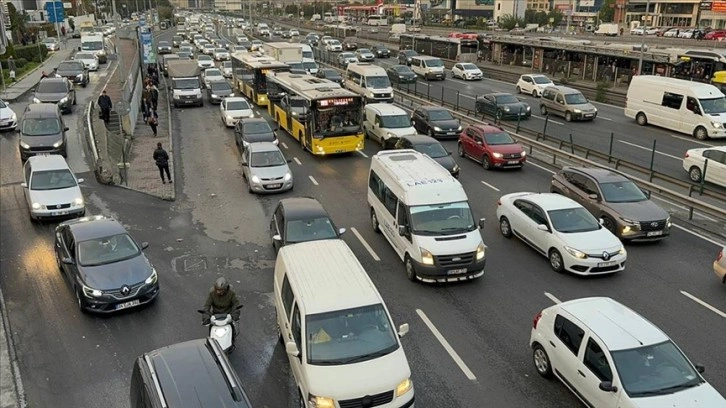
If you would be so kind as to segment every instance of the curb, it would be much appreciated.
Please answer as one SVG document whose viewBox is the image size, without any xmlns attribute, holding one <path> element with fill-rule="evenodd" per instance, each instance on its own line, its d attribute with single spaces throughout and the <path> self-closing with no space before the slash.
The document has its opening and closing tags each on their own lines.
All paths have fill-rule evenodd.
<svg viewBox="0 0 726 408">
<path fill-rule="evenodd" d="M 13 336 L 10 327 L 6 304 L 1 289 L 0 291 L 0 313 L 1 317 L 0 324 L 3 328 L 5 333 L 5 339 L 1 339 L 7 343 L 9 361 L 10 359 L 10 370 L 12 374 L 12 381 L 14 385 L 15 401 L 15 407 L 19 408 L 23 408 L 27 407 L 27 402 L 25 398 L 25 393 L 15 350 Z"/>
</svg>

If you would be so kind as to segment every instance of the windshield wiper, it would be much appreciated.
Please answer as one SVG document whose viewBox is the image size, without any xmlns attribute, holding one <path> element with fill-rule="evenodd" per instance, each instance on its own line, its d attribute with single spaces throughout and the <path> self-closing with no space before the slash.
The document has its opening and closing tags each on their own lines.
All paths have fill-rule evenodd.
<svg viewBox="0 0 726 408">
<path fill-rule="evenodd" d="M 388 354 L 389 351 L 383 350 L 381 351 L 373 352 L 354 357 L 348 358 L 350 359 L 339 360 L 339 364 L 349 364 L 357 362 L 364 361 L 383 356 Z"/>
</svg>

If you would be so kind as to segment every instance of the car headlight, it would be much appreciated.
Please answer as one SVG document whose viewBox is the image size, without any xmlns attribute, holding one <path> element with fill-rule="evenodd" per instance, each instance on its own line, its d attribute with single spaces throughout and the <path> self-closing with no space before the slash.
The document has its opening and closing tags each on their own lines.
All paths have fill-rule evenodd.
<svg viewBox="0 0 726 408">
<path fill-rule="evenodd" d="M 335 404 L 333 399 L 328 397 L 315 396 L 311 394 L 308 396 L 308 400 L 310 408 L 335 408 Z"/>
<path fill-rule="evenodd" d="M 501 153 L 495 152 L 491 154 L 493 155 L 492 156 L 499 159 L 503 158 L 503 154 Z"/>
<path fill-rule="evenodd" d="M 505 106 L 504 109 L 504 111 L 508 112 L 510 111 L 510 107 L 509 106 Z"/>
<path fill-rule="evenodd" d="M 214 98 L 218 98 L 219 96 L 215 94 L 211 94 L 211 97 Z"/>
<path fill-rule="evenodd" d="M 292 179 L 292 175 L 289 171 L 288 173 L 286 173 L 284 177 L 284 181 L 290 181 Z"/>
<path fill-rule="evenodd" d="M 62 104 L 67 102 L 68 101 L 68 97 L 62 97 L 64 98 L 60 99 L 59 103 Z"/>
<path fill-rule="evenodd" d="M 58 148 L 64 144 L 63 140 L 61 140 L 53 144 L 54 149 L 55 148 Z"/>
<path fill-rule="evenodd" d="M 597 112 L 598 111 L 596 107 L 593 107 L 594 112 Z"/>
<path fill-rule="evenodd" d="M 528 105 L 526 108 L 527 111 L 530 111 L 531 109 L 530 105 L 529 107 Z"/>
<path fill-rule="evenodd" d="M 718 122 L 714 122 L 716 121 L 712 122 L 712 126 L 715 128 L 721 128 L 722 126 L 722 124 Z"/>
<path fill-rule="evenodd" d="M 485 255 L 486 247 L 484 243 L 482 242 L 480 242 L 480 243 L 476 249 L 476 260 L 479 260 L 484 259 Z"/>
<path fill-rule="evenodd" d="M 422 262 L 425 265 L 434 265 L 434 258 L 431 252 L 427 250 L 424 248 L 420 247 Z"/>
<path fill-rule="evenodd" d="M 627 252 L 625 248 L 623 247 L 625 246 L 621 246 L 621 247 L 618 251 L 617 253 L 620 255 L 626 255 Z"/>
<path fill-rule="evenodd" d="M 37 98 L 35 97 L 32 99 L 33 103 L 41 103 L 41 101 Z"/>
<path fill-rule="evenodd" d="M 83 79 L 83 75 L 84 77 L 83 73 L 76 75 L 76 78 L 79 79 Z"/>
<path fill-rule="evenodd" d="M 435 131 L 441 131 L 442 129 L 440 127 L 436 126 L 434 128 Z"/>
<path fill-rule="evenodd" d="M 255 175 L 251 177 L 251 181 L 256 184 L 259 184 L 260 182 L 260 178 L 257 176 Z"/>
<path fill-rule="evenodd" d="M 579 114 L 583 112 L 579 109 L 574 109 L 573 112 Z"/>
<path fill-rule="evenodd" d="M 411 378 L 407 378 L 397 385 L 396 390 L 396 396 L 399 397 L 403 395 L 409 391 L 413 388 L 413 382 L 409 379 Z"/>
<path fill-rule="evenodd" d="M 670 228 L 672 226 L 671 217 L 669 216 L 666 220 L 666 224 L 667 228 Z"/>
<path fill-rule="evenodd" d="M 232 116 L 228 115 L 225 116 L 226 121 L 232 121 L 235 119 Z"/>
<path fill-rule="evenodd" d="M 149 285 L 152 284 L 156 283 L 158 280 L 158 275 L 155 269 L 156 268 L 152 268 L 152 271 L 150 276 L 145 280 L 145 284 Z"/>
<path fill-rule="evenodd" d="M 521 157 L 526 157 L 527 154 L 526 151 L 524 151 L 524 150 L 520 153 Z"/>
<path fill-rule="evenodd" d="M 17 120 L 17 116 L 16 113 L 13 112 L 11 115 L 10 119 L 12 120 L 10 121 L 15 121 Z"/>
<path fill-rule="evenodd" d="M 571 247 L 567 246 L 564 246 L 565 250 L 573 256 L 579 259 L 586 259 L 588 255 L 581 251 Z"/>
<path fill-rule="evenodd" d="M 82 206 L 84 205 L 84 201 L 83 198 L 75 198 L 73 204 L 76 206 Z"/>
<path fill-rule="evenodd" d="M 83 291 L 85 296 L 88 297 L 99 297 L 103 295 L 103 291 L 96 289 L 91 288 L 85 285 L 82 285 Z"/>
<path fill-rule="evenodd" d="M 455 164 L 453 168 L 454 173 L 455 172 L 457 172 L 461 169 L 460 168 L 458 164 Z"/>
<path fill-rule="evenodd" d="M 459 125 L 457 129 L 457 131 L 462 131 L 462 129 L 463 129 L 461 125 Z"/>
<path fill-rule="evenodd" d="M 25 149 L 29 149 L 30 147 L 30 145 L 22 141 L 19 142 L 21 143 L 19 143 L 21 147 Z"/>
<path fill-rule="evenodd" d="M 32 208 L 36 210 L 37 210 L 41 209 L 42 205 L 36 202 L 33 202 L 32 204 Z"/>
</svg>

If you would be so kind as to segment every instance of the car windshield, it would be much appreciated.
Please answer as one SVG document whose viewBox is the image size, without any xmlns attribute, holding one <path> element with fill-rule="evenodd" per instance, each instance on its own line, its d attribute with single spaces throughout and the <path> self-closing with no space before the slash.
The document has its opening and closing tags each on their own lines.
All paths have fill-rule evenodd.
<svg viewBox="0 0 726 408">
<path fill-rule="evenodd" d="M 719 97 L 721 98 L 703 99 L 698 99 L 703 109 L 703 112 L 707 114 L 717 114 L 726 113 L 726 97 Z"/>
<path fill-rule="evenodd" d="M 63 62 L 59 64 L 58 69 L 60 71 L 82 71 L 84 67 L 82 62 L 73 62 L 67 61 L 69 62 Z"/>
<path fill-rule="evenodd" d="M 444 66 L 442 61 L 439 59 L 431 59 L 426 61 L 426 66 L 429 67 L 442 67 Z"/>
<path fill-rule="evenodd" d="M 416 56 L 418 55 L 417 52 L 416 52 L 412 50 L 406 50 L 408 51 L 404 51 L 404 55 L 408 57 Z"/>
<path fill-rule="evenodd" d="M 5 101 L 0 100 L 0 108 L 5 108 L 9 106 L 4 102 Z"/>
<path fill-rule="evenodd" d="M 648 200 L 648 199 L 641 189 L 636 186 L 633 182 L 628 180 L 629 181 L 624 181 L 601 183 L 600 187 L 602 191 L 604 200 L 608 202 L 616 203 L 639 202 Z"/>
<path fill-rule="evenodd" d="M 372 52 L 368 49 L 362 48 L 357 51 L 361 54 L 369 54 Z"/>
<path fill-rule="evenodd" d="M 515 143 L 515 142 L 508 133 L 504 132 L 498 132 L 494 133 L 485 133 L 484 136 L 485 140 L 488 145 L 506 145 Z"/>
<path fill-rule="evenodd" d="M 325 78 L 332 79 L 339 79 L 343 77 L 335 71 L 333 70 L 325 70 L 324 74 Z"/>
<path fill-rule="evenodd" d="M 353 53 L 347 52 L 345 52 L 340 54 L 341 58 L 347 59 L 354 58 L 355 58 L 355 55 Z"/>
<path fill-rule="evenodd" d="M 42 39 L 42 43 L 47 44 L 52 44 L 57 42 L 56 38 L 52 37 L 48 37 L 43 40 Z"/>
<path fill-rule="evenodd" d="M 32 173 L 29 188 L 34 191 L 43 190 L 52 190 L 65 189 L 77 186 L 76 179 L 69 169 L 59 169 L 61 170 L 37 171 Z"/>
<path fill-rule="evenodd" d="M 382 304 L 376 304 L 356 308 L 310 315 L 306 316 L 305 329 L 308 363 L 314 365 L 340 365 L 351 364 L 370 360 L 387 355 L 398 349 L 397 335 L 393 329 L 387 313 Z"/>
<path fill-rule="evenodd" d="M 496 96 L 496 103 L 499 104 L 514 104 L 520 102 L 515 96 L 511 95 L 502 95 L 500 96 Z"/>
<path fill-rule="evenodd" d="M 67 86 L 64 82 L 60 81 L 41 81 L 38 86 L 36 92 L 39 93 L 64 93 L 68 91 Z"/>
<path fill-rule="evenodd" d="M 580 93 L 575 93 L 573 94 L 566 94 L 565 97 L 566 102 L 570 105 L 583 104 L 587 104 L 588 100 Z"/>
<path fill-rule="evenodd" d="M 180 90 L 183 89 L 196 89 L 200 88 L 199 82 L 197 78 L 186 78 L 182 79 L 172 79 L 172 88 Z"/>
<path fill-rule="evenodd" d="M 377 89 L 382 89 L 391 87 L 390 81 L 387 76 L 370 76 L 365 78 L 366 83 L 368 88 Z"/>
<path fill-rule="evenodd" d="M 478 70 L 478 68 L 476 65 L 469 63 L 467 64 L 462 64 L 462 68 L 465 70 Z"/>
<path fill-rule="evenodd" d="M 588 232 L 597 230 L 601 227 L 598 221 L 585 209 L 580 207 L 578 208 L 568 208 L 548 211 L 549 217 L 552 223 L 554 230 L 564 233 L 573 233 Z"/>
<path fill-rule="evenodd" d="M 440 143 L 436 142 L 437 143 L 426 143 L 414 144 L 413 146 L 416 151 L 423 153 L 427 155 L 432 158 L 438 158 L 448 156 L 449 154 Z"/>
<path fill-rule="evenodd" d="M 411 127 L 411 120 L 408 114 L 400 114 L 402 115 L 397 115 L 381 116 L 381 127 L 390 129 L 395 128 L 402 128 Z"/>
<path fill-rule="evenodd" d="M 214 52 L 219 53 L 227 53 L 227 50 L 223 48 L 216 48 L 214 51 Z"/>
<path fill-rule="evenodd" d="M 128 234 L 124 233 L 98 239 L 94 239 L 83 241 L 77 243 L 78 257 L 78 263 L 83 266 L 99 266 L 117 262 L 132 258 L 140 255 L 140 249 Z"/>
<path fill-rule="evenodd" d="M 407 66 L 405 66 L 401 65 L 403 66 L 398 66 L 394 67 L 394 70 L 399 74 L 403 74 L 412 73 L 412 70 Z"/>
<path fill-rule="evenodd" d="M 204 73 L 205 77 L 217 77 L 222 76 L 222 72 L 217 69 L 207 69 Z"/>
<path fill-rule="evenodd" d="M 226 90 L 231 91 L 231 86 L 225 81 L 221 81 L 217 82 L 214 82 L 210 83 L 210 89 L 213 91 L 217 91 Z"/>
<path fill-rule="evenodd" d="M 453 117 L 448 110 L 440 109 L 436 110 L 430 110 L 429 113 L 429 119 L 432 121 L 436 121 L 451 120 L 455 119 Z"/>
<path fill-rule="evenodd" d="M 52 117 L 50 118 L 26 118 L 23 120 L 22 131 L 23 136 L 44 136 L 58 134 L 61 132 L 61 126 L 60 121 L 56 118 Z"/>
<path fill-rule="evenodd" d="M 261 121 L 256 121 L 251 123 L 245 123 L 241 126 L 243 126 L 243 132 L 245 135 L 249 134 L 253 134 L 272 133 L 272 130 L 267 122 Z"/>
<path fill-rule="evenodd" d="M 288 243 L 294 243 L 327 239 L 333 239 L 338 237 L 337 231 L 328 217 L 319 217 L 314 219 L 294 220 L 288 220 L 285 232 L 286 236 L 284 240 Z"/>
<path fill-rule="evenodd" d="M 199 60 L 197 61 L 211 61 L 212 59 L 213 58 L 208 55 L 206 55 L 202 54 L 204 55 L 199 55 L 197 59 Z"/>
<path fill-rule="evenodd" d="M 316 63 L 312 61 L 307 61 L 309 62 L 304 62 L 303 64 L 306 69 L 311 70 L 317 69 L 318 67 Z"/>
<path fill-rule="evenodd" d="M 623 387 L 629 396 L 633 398 L 669 394 L 685 389 L 700 385 L 703 381 L 690 363 L 674 343 L 669 340 L 662 343 L 632 349 L 615 351 L 611 352 L 613 362 Z"/>
<path fill-rule="evenodd" d="M 159 47 L 168 47 L 171 45 L 166 41 L 160 41 L 158 44 Z"/>
<path fill-rule="evenodd" d="M 432 236 L 443 235 L 449 235 L 472 231 L 476 229 L 471 210 L 467 201 L 441 204 L 418 206 L 413 206 L 410 208 L 411 222 L 411 232 L 418 235 L 428 235 Z"/>
<path fill-rule="evenodd" d="M 229 61 L 227 61 L 223 63 L 222 66 L 225 69 L 232 68 L 232 63 Z"/>
<path fill-rule="evenodd" d="M 95 55 L 90 53 L 77 53 L 74 58 L 80 60 L 94 59 L 95 57 Z"/>
<path fill-rule="evenodd" d="M 304 71 L 305 69 L 305 67 L 303 63 L 301 62 L 290 62 L 286 64 L 290 67 L 291 70 L 300 70 Z"/>
<path fill-rule="evenodd" d="M 537 84 L 548 84 L 553 82 L 548 78 L 544 76 L 533 76 L 533 81 Z"/>
<path fill-rule="evenodd" d="M 334 45 L 340 45 L 340 41 L 336 40 L 331 40 L 330 39 L 329 44 Z"/>
<path fill-rule="evenodd" d="M 103 42 L 101 41 L 82 41 L 81 45 L 81 49 L 85 51 L 91 51 L 102 50 L 103 48 Z"/>
<path fill-rule="evenodd" d="M 250 159 L 250 167 L 274 167 L 286 165 L 286 161 L 282 154 L 279 150 L 275 150 L 271 151 L 252 152 Z"/>
</svg>

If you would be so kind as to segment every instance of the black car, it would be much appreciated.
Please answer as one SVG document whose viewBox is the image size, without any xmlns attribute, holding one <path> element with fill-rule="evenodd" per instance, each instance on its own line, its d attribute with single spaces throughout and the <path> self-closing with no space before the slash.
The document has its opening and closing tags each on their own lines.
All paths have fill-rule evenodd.
<svg viewBox="0 0 726 408">
<path fill-rule="evenodd" d="M 270 230 L 273 246 L 277 252 L 282 247 L 289 244 L 311 241 L 330 239 L 338 239 L 345 232 L 344 228 L 337 229 L 324 207 L 316 199 L 309 197 L 296 197 L 281 200 L 274 212 L 270 225 Z"/>
<path fill-rule="evenodd" d="M 313 46 L 317 46 L 319 42 L 319 36 L 315 34 L 308 34 L 305 39 Z"/>
<path fill-rule="evenodd" d="M 288 31 L 284 31 L 281 33 L 281 37 L 284 38 L 292 38 L 292 36 L 290 32 Z"/>
<path fill-rule="evenodd" d="M 375 58 L 390 58 L 390 50 L 385 46 L 380 45 L 378 46 L 374 46 L 371 48 L 371 52 L 377 57 Z"/>
<path fill-rule="evenodd" d="M 344 83 L 343 78 L 339 72 L 335 69 L 323 68 L 318 71 L 316 75 L 318 78 L 322 78 L 330 80 L 341 84 Z"/>
<path fill-rule="evenodd" d="M 458 178 L 460 169 L 459 166 L 452 157 L 451 152 L 447 151 L 439 141 L 431 137 L 423 135 L 406 135 L 399 138 L 395 145 L 395 149 L 412 149 L 429 156 L 450 172 L 453 176 Z"/>
<path fill-rule="evenodd" d="M 476 99 L 475 106 L 477 113 L 481 113 L 488 114 L 498 119 L 515 119 L 519 117 L 523 119 L 528 119 L 531 115 L 531 107 L 526 103 L 521 101 L 513 95 L 508 93 L 493 93 L 486 94 Z"/>
<path fill-rule="evenodd" d="M 250 143 L 263 142 L 273 142 L 276 146 L 279 142 L 275 131 L 273 131 L 268 122 L 263 118 L 249 118 L 238 121 L 234 130 L 236 143 L 243 151 Z"/>
<path fill-rule="evenodd" d="M 183 40 L 183 37 L 179 35 L 177 35 L 172 37 L 172 43 L 173 47 L 177 47 L 178 48 Z"/>
<path fill-rule="evenodd" d="M 399 64 L 404 65 L 410 66 L 412 61 L 412 57 L 419 56 L 417 52 L 413 50 L 402 50 L 400 51 L 399 51 L 397 59 Z"/>
<path fill-rule="evenodd" d="M 343 51 L 356 51 L 358 48 L 357 39 L 353 37 L 348 37 L 343 40 L 342 45 Z"/>
<path fill-rule="evenodd" d="M 74 105 L 76 104 L 76 92 L 72 83 L 65 78 L 44 78 L 39 83 L 35 91 L 33 99 L 33 103 L 53 103 L 57 104 L 61 111 L 65 113 L 71 113 Z"/>
<path fill-rule="evenodd" d="M 394 65 L 387 69 L 386 71 L 389 78 L 392 83 L 416 83 L 417 79 L 417 75 L 411 70 L 409 66 L 405 65 Z"/>
<path fill-rule="evenodd" d="M 235 95 L 232 88 L 228 81 L 224 80 L 225 81 L 214 81 L 210 82 L 208 87 L 206 87 L 207 96 L 210 103 L 215 104 L 220 104 L 223 99 L 230 96 Z"/>
<path fill-rule="evenodd" d="M 79 84 L 83 87 L 87 86 L 90 80 L 89 72 L 86 68 L 82 61 L 74 61 L 70 60 L 61 62 L 57 68 L 57 74 L 75 84 Z"/>
<path fill-rule="evenodd" d="M 435 138 L 447 138 L 458 139 L 459 135 L 462 131 L 462 127 L 459 120 L 455 119 L 451 114 L 449 110 L 443 107 L 431 106 L 422 106 L 415 109 L 412 115 L 412 124 L 418 133 L 425 134 Z"/>
<path fill-rule="evenodd" d="M 58 266 L 67 279 L 74 293 L 79 308 L 83 311 L 109 313 L 149 303 L 155 299 L 159 292 L 158 274 L 142 251 L 148 247 L 148 243 L 138 244 L 117 220 L 101 216 L 80 218 L 62 223 L 55 228 L 55 249 Z"/>
</svg>

